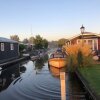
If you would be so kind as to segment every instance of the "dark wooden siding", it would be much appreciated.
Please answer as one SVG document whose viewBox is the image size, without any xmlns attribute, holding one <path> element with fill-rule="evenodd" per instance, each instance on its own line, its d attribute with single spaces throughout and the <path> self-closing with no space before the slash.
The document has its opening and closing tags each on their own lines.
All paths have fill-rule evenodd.
<svg viewBox="0 0 100 100">
<path fill-rule="evenodd" d="M 14 45 L 14 50 L 11 50 L 10 45 L 12 43 L 4 43 L 4 51 L 1 51 L 1 42 L 0 44 L 0 63 L 3 62 L 13 59 L 18 57 L 18 43 L 13 43 Z"/>
</svg>

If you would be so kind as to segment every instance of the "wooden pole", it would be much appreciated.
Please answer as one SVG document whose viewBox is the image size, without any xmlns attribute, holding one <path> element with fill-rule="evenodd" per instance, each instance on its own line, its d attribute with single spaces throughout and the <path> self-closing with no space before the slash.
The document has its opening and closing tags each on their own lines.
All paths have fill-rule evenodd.
<svg viewBox="0 0 100 100">
<path fill-rule="evenodd" d="M 65 72 L 60 72 L 60 77 L 61 89 L 61 100 L 66 100 L 66 82 L 65 79 L 66 81 L 65 76 Z"/>
</svg>

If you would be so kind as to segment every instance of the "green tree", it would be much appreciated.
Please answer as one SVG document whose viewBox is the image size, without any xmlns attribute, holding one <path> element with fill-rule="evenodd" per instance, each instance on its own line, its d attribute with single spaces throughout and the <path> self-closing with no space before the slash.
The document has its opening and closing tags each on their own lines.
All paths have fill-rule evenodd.
<svg viewBox="0 0 100 100">
<path fill-rule="evenodd" d="M 47 49 L 48 47 L 48 41 L 45 39 L 44 38 L 42 44 L 43 42 L 43 48 Z"/>
<path fill-rule="evenodd" d="M 23 41 L 23 43 L 29 43 L 28 39 L 26 37 Z"/>
<path fill-rule="evenodd" d="M 59 39 L 58 42 L 58 46 L 61 47 L 68 41 L 68 39 L 62 38 L 63 39 Z"/>
<path fill-rule="evenodd" d="M 43 47 L 43 39 L 40 35 L 36 35 L 35 39 L 34 40 L 34 44 L 36 49 L 42 49 Z"/>
<path fill-rule="evenodd" d="M 15 41 L 18 41 L 19 43 L 19 36 L 17 35 L 11 35 L 10 38 L 11 39 Z"/>
<path fill-rule="evenodd" d="M 34 44 L 34 37 L 30 37 L 29 39 L 29 43 L 32 44 Z"/>
</svg>

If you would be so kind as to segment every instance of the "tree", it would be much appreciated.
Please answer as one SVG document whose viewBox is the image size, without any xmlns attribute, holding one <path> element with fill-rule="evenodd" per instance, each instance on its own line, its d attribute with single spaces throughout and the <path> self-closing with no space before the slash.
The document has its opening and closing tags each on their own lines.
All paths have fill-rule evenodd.
<svg viewBox="0 0 100 100">
<path fill-rule="evenodd" d="M 23 43 L 29 43 L 28 39 L 26 37 L 23 41 Z"/>
<path fill-rule="evenodd" d="M 68 41 L 68 39 L 62 38 L 63 39 L 59 39 L 58 42 L 58 46 L 61 47 Z"/>
<path fill-rule="evenodd" d="M 19 42 L 19 36 L 17 35 L 11 35 L 10 38 L 11 39 Z"/>
<path fill-rule="evenodd" d="M 38 49 L 42 49 L 43 47 L 42 41 L 43 41 L 42 37 L 40 35 L 36 35 L 35 39 L 34 40 L 35 48 Z"/>
<path fill-rule="evenodd" d="M 32 44 L 34 44 L 34 37 L 30 37 L 29 39 L 29 43 Z"/>
<path fill-rule="evenodd" d="M 48 42 L 48 47 L 51 48 L 57 48 L 58 44 L 58 41 L 50 41 L 52 42 Z"/>
<path fill-rule="evenodd" d="M 19 51 L 21 52 L 25 49 L 25 45 L 23 44 L 19 44 Z"/>
<path fill-rule="evenodd" d="M 43 48 L 47 49 L 48 47 L 48 41 L 45 39 L 44 38 L 42 44 L 43 42 Z"/>
</svg>

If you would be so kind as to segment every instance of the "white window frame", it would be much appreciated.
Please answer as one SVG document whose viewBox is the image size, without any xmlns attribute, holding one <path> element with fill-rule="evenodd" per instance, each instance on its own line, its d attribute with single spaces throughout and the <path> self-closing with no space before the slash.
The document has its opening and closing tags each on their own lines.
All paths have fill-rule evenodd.
<svg viewBox="0 0 100 100">
<path fill-rule="evenodd" d="M 1 48 L 1 51 L 4 51 L 4 43 L 2 43 L 0 44 Z"/>
<path fill-rule="evenodd" d="M 14 50 L 14 44 L 12 42 L 10 45 L 10 49 L 13 50 Z"/>
</svg>

